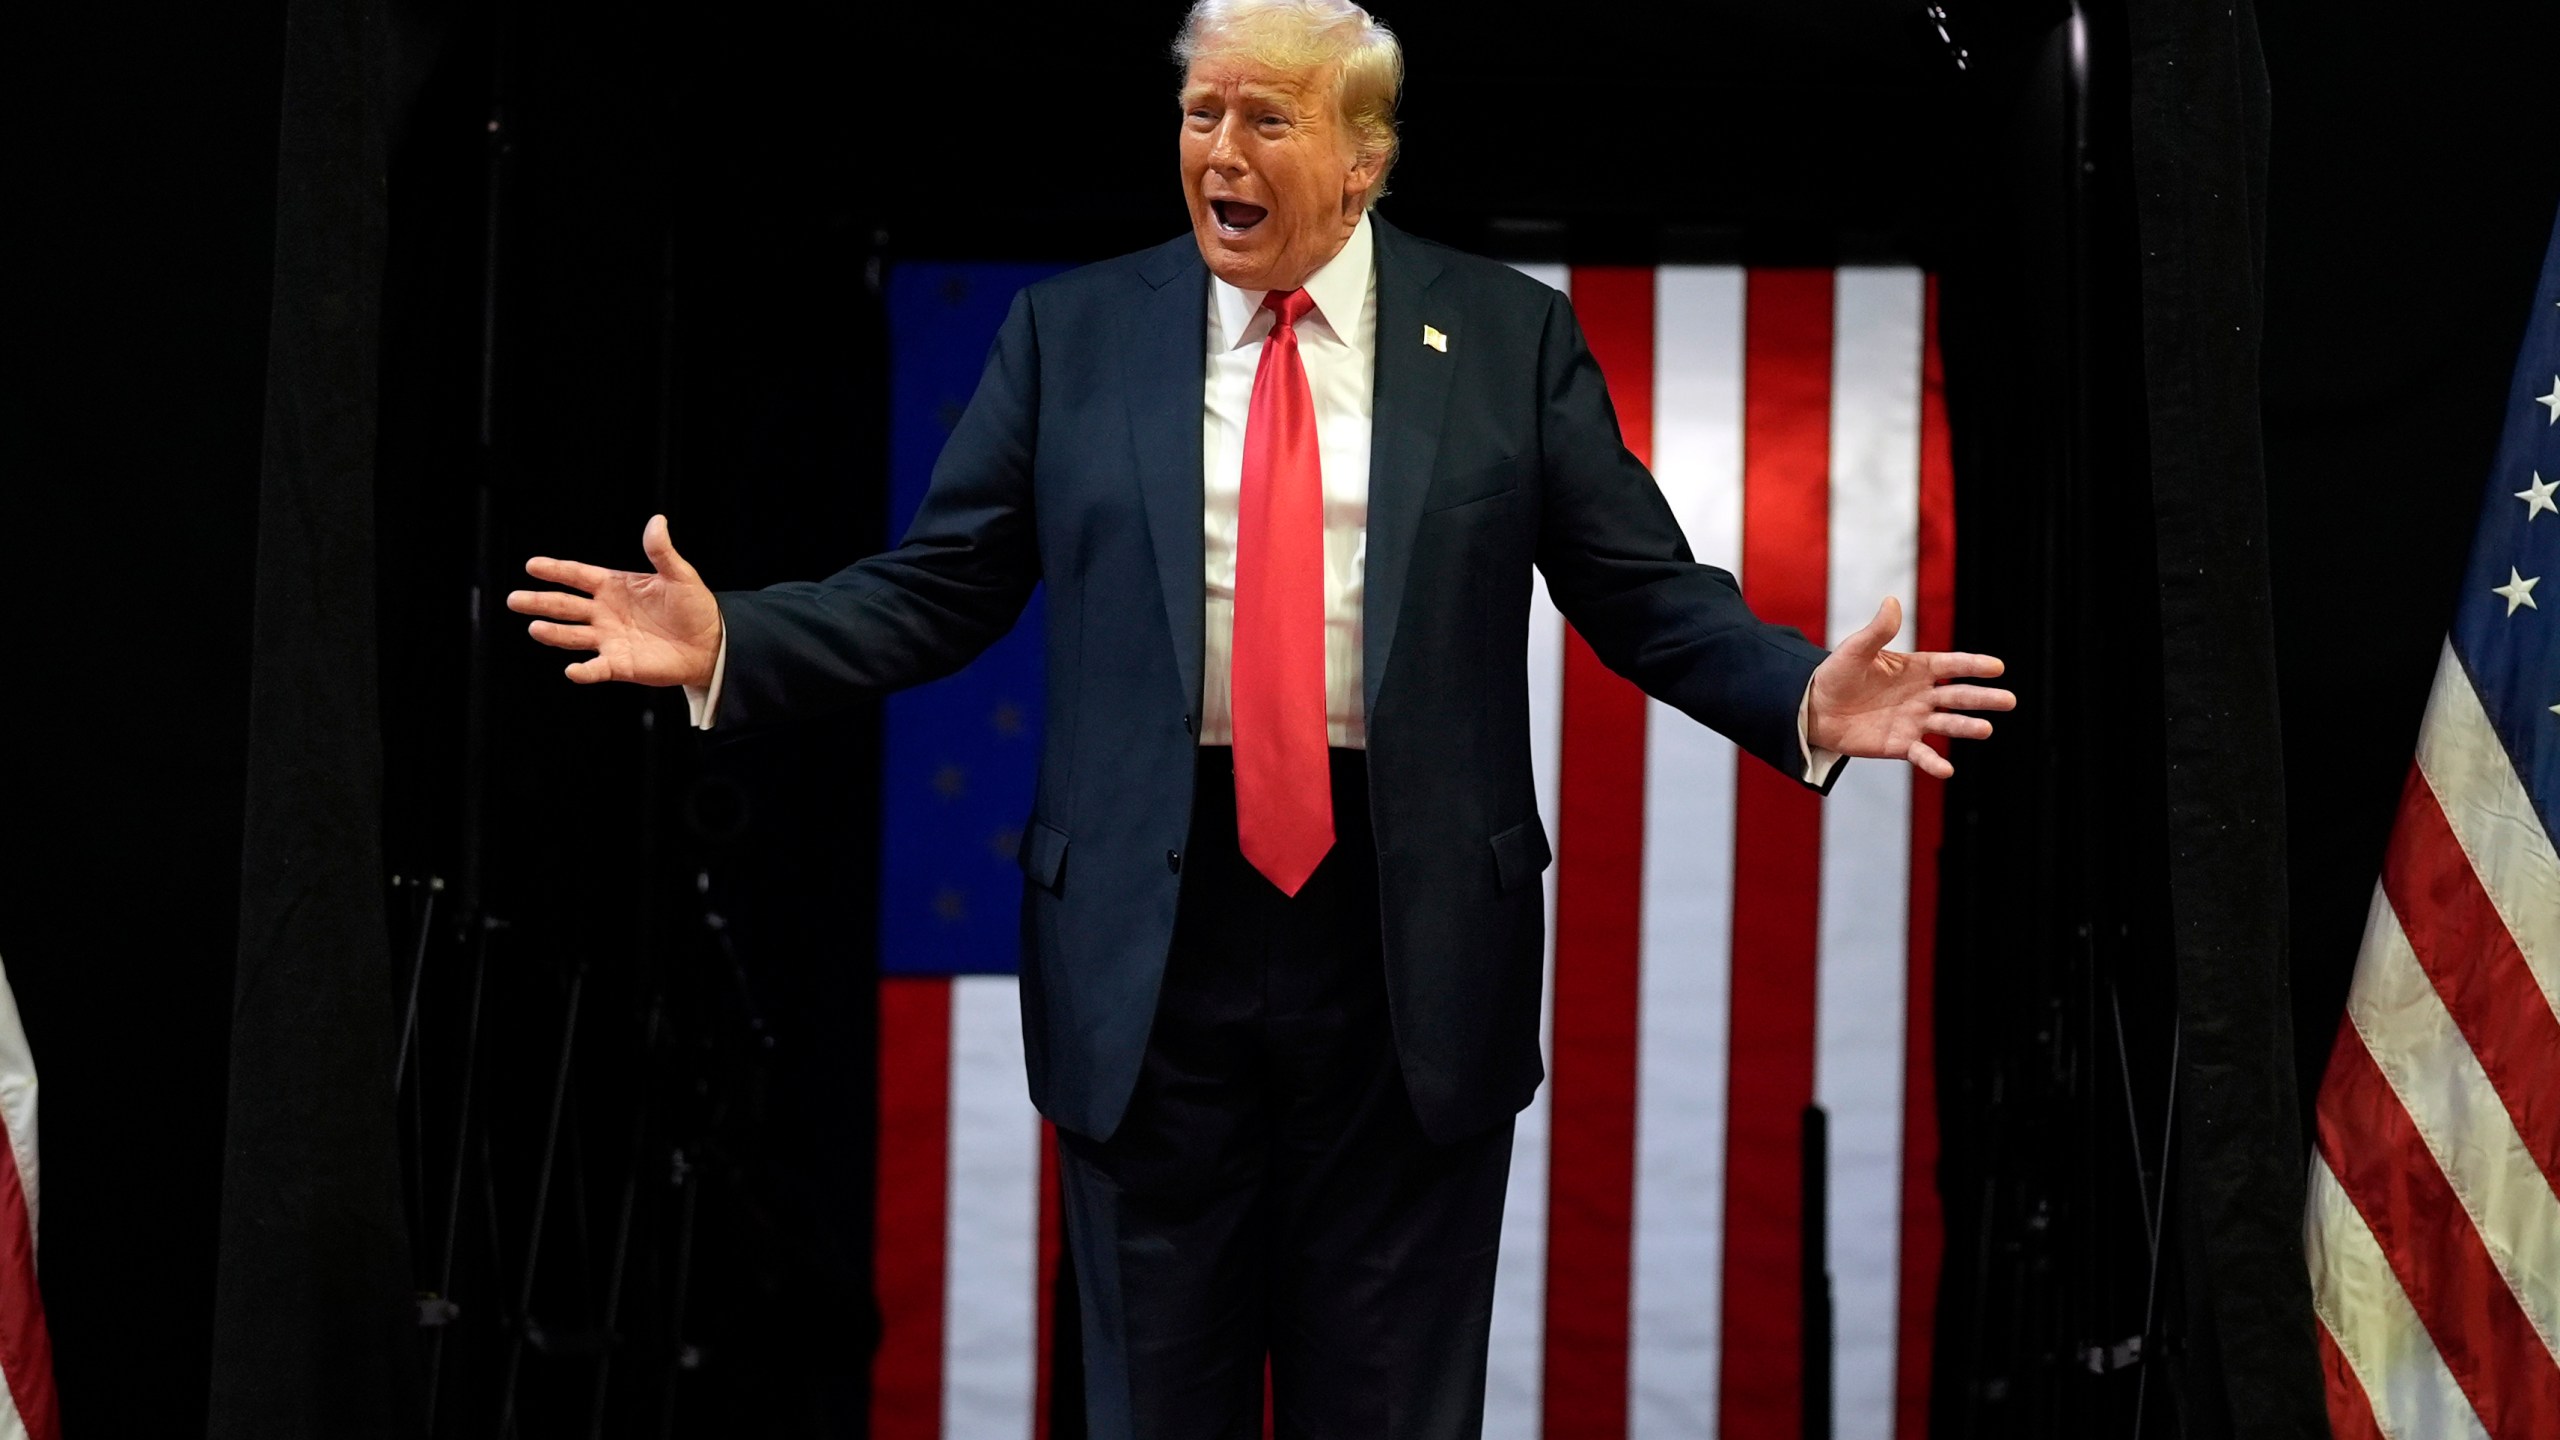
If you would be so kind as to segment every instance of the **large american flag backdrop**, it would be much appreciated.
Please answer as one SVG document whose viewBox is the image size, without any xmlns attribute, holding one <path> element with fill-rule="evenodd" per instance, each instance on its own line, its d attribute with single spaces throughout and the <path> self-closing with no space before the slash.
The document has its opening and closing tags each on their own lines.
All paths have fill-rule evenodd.
<svg viewBox="0 0 2560 1440">
<path fill-rule="evenodd" d="M 2560 628 L 2535 587 L 2560 564 L 2560 237 L 2555 233 L 2534 304 L 2469 562 L 2362 941 L 2347 1010 L 2319 1093 L 2306 1232 L 2333 1427 L 2340 1439 L 2549 1436 L 2560 1424 L 2560 1016 L 2560 691 Z"/>
<path fill-rule="evenodd" d="M 1607 672 L 1540 595 L 1529 650 L 1539 800 L 1559 857 L 1550 875 L 1549 1084 L 1519 1120 L 1496 1297 L 1486 1433 L 1493 1440 L 1798 1435 L 1802 1357 L 1801 1112 L 1817 1101 L 1829 1114 L 1828 1255 L 1836 1286 L 1836 1434 L 1868 1440 L 1921 1436 L 1940 1236 L 1929 1023 L 1939 791 L 1901 764 L 1853 763 L 1825 802 Z M 990 1440 L 1048 1435 L 1060 1249 L 1052 1141 L 1025 1099 L 1017 1015 L 1014 838 L 1028 803 L 1041 691 L 1036 614 L 968 672 L 894 700 L 889 708 L 884 815 L 881 1175 L 876 1267 L 885 1331 L 874 1373 L 878 1440 Z M 1906 647 L 1948 648 L 1952 589 L 1952 484 L 1934 336 L 1934 285 L 1916 269 L 1521 268 L 1568 294 L 1608 380 L 1628 445 L 1652 467 L 1698 556 L 1737 572 L 1758 613 L 1836 641 L 1889 594 L 1907 605 Z M 1013 291 L 1044 269 L 905 266 L 892 279 L 894 524 L 904 526 Z"/>
</svg>

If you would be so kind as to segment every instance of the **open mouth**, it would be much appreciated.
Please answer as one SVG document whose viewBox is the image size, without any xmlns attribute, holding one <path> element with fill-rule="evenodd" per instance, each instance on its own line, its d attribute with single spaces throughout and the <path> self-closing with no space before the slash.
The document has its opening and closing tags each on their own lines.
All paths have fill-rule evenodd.
<svg viewBox="0 0 2560 1440">
<path fill-rule="evenodd" d="M 1227 235 L 1240 236 L 1252 230 L 1265 219 L 1268 213 L 1267 208 L 1243 202 L 1231 200 L 1211 200 L 1210 204 L 1217 227 Z"/>
</svg>

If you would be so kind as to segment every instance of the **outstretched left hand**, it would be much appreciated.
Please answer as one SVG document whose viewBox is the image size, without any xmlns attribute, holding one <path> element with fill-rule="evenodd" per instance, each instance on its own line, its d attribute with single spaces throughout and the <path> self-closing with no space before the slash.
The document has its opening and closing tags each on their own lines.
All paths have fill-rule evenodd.
<svg viewBox="0 0 2560 1440">
<path fill-rule="evenodd" d="M 1953 765 L 1924 740 L 1929 735 L 1981 740 L 1992 733 L 1991 721 L 1953 711 L 2011 711 L 2016 697 L 2005 689 L 1953 682 L 2000 677 L 2005 667 L 1997 657 L 1959 652 L 1896 653 L 1883 648 L 1901 631 L 1902 613 L 1898 600 L 1888 597 L 1869 624 L 1843 641 L 1815 670 L 1808 699 L 1807 735 L 1814 746 L 1850 756 L 1903 760 L 1941 780 L 1953 774 Z"/>
</svg>

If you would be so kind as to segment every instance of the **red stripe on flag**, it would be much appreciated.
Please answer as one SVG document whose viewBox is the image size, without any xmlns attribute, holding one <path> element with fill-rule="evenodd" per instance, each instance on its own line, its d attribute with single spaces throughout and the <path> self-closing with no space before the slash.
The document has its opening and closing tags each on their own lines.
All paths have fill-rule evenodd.
<svg viewBox="0 0 2560 1440">
<path fill-rule="evenodd" d="M 883 1333 L 874 1360 L 871 1436 L 876 1440 L 941 1440 L 950 1085 L 951 981 L 943 978 L 891 977 L 881 981 L 879 1173 L 874 1272 Z"/>
<path fill-rule="evenodd" d="M 1636 1048 L 1646 715 L 1642 692 L 1606 669 L 1578 634 L 1567 639 L 1562 713 L 1553 1023 L 1552 1136 L 1543 1402 L 1545 1440 L 1621 1440 L 1626 1435 L 1636 1091 Z M 1575 269 L 1571 293 L 1578 320 L 1608 382 L 1623 439 L 1639 459 L 1651 463 L 1654 275 L 1648 268 Z"/>
<path fill-rule="evenodd" d="M 2343 1355 L 2325 1321 L 2316 1326 L 2333 1440 L 2388 1440 L 2371 1409 L 2370 1399 Z"/>
<path fill-rule="evenodd" d="M 1894 1432 L 1899 1440 L 1926 1440 L 1935 1300 L 1943 1247 L 1942 1212 L 1937 1186 L 1938 1138 L 1934 1080 L 1934 947 L 1937 919 L 1939 850 L 1943 834 L 1944 788 L 1916 772 L 1912 784 L 1901 1213 Z M 1946 417 L 1942 361 L 1938 343 L 1938 286 L 1934 276 L 1927 279 L 1922 362 L 1917 575 L 1911 645 L 1922 652 L 1953 649 L 1955 509 L 1951 449 Z"/>
<path fill-rule="evenodd" d="M 1050 1440 L 1056 1342 L 1059 1269 L 1062 1245 L 1062 1198 L 1057 1140 L 1054 1126 L 1044 1120 L 1041 1125 L 1039 1224 L 1035 1310 L 1037 1315 L 1036 1356 L 1037 1373 L 1033 1425 L 1033 1440 Z"/>
<path fill-rule="evenodd" d="M 2528 965 L 2466 856 L 2423 772 L 2411 767 L 2384 864 L 2383 887 L 2420 963 L 2514 1121 L 2522 1140 L 2555 1193 L 2560 1193 L 2560 1026 Z"/>
<path fill-rule="evenodd" d="M 1650 267 L 1576 267 L 1570 274 L 1570 301 L 1590 349 L 1605 378 L 1624 446 L 1643 464 L 1652 465 L 1654 379 L 1656 366 L 1655 325 L 1656 272 Z"/>
<path fill-rule="evenodd" d="M 2322 1087 L 2317 1111 L 2319 1149 L 2385 1252 L 2397 1279 L 2492 1440 L 2520 1440 L 2547 1433 L 2547 1418 L 2560 1414 L 2560 1371 L 2498 1270 L 2468 1214 L 2352 1023 L 2342 1023 Z"/>
<path fill-rule="evenodd" d="M 9 1144 L 5 1121 L 0 1121 L 0 1369 L 30 1440 L 60 1440 L 60 1425 L 53 1376 L 49 1332 L 38 1286 L 34 1238 L 13 1147 Z"/>
<path fill-rule="evenodd" d="M 1801 1112 L 1813 1097 L 1820 846 L 1819 800 L 1788 774 L 1746 762 L 1737 775 L 1727 1182 L 1719 1433 L 1728 1440 L 1792 1440 L 1800 1429 Z M 1745 594 L 1761 618 L 1797 627 L 1818 642 L 1825 636 L 1828 577 L 1829 395 L 1833 364 L 1833 274 L 1826 270 L 1753 270 L 1747 280 L 1743 569 Z"/>
</svg>

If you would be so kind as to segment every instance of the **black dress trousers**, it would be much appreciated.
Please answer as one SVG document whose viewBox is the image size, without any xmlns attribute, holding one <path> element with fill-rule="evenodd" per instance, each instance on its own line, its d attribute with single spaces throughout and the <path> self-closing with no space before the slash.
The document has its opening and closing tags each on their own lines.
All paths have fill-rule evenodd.
<svg viewBox="0 0 2560 1440">
<path fill-rule="evenodd" d="M 1446 1146 L 1428 1142 L 1415 1119 L 1398 1066 L 1384 985 L 1375 846 L 1369 830 L 1365 760 L 1358 751 L 1331 753 L 1336 845 L 1296 897 L 1282 896 L 1238 853 L 1231 751 L 1204 747 L 1175 940 L 1135 1095 L 1124 1122 L 1106 1143 L 1060 1132 L 1067 1230 L 1081 1296 L 1089 1421 L 1093 1440 L 1254 1440 L 1261 1430 L 1267 1357 L 1278 1436 L 1288 1440 L 1467 1440 L 1480 1434 L 1499 1228 L 1513 1136 L 1510 1122 Z"/>
</svg>

